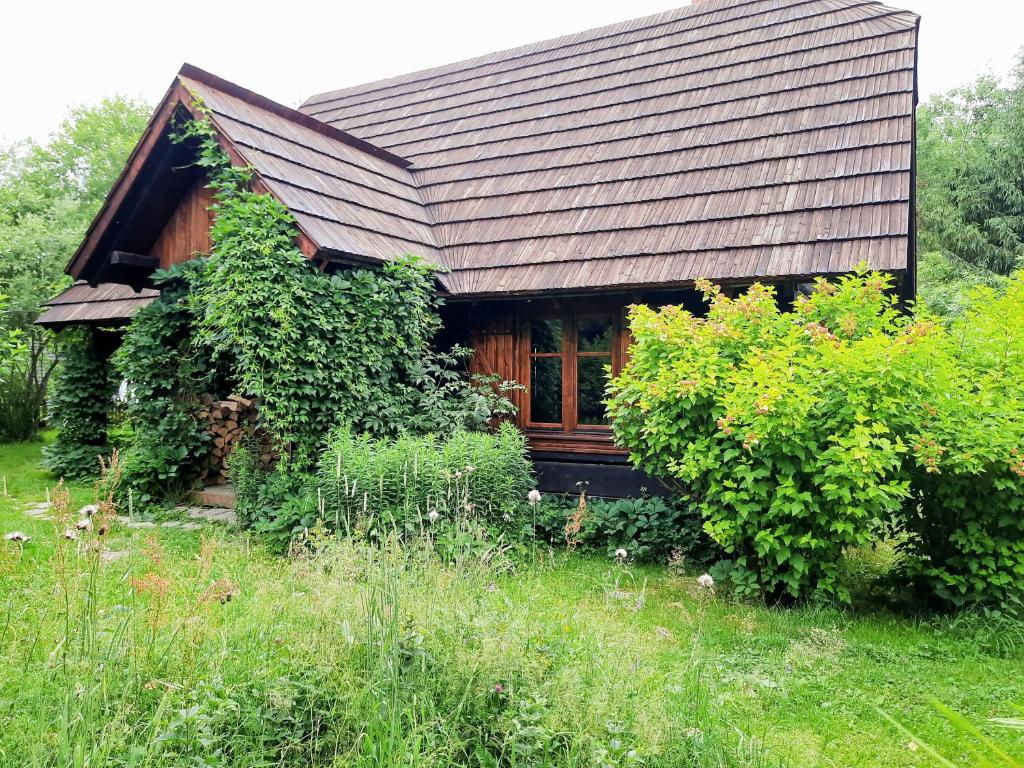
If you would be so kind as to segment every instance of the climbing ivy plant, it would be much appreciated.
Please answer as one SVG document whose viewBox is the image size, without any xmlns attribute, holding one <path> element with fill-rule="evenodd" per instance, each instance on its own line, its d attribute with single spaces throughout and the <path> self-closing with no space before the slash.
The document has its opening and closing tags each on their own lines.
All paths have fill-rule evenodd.
<svg viewBox="0 0 1024 768">
<path fill-rule="evenodd" d="M 213 191 L 212 255 L 156 275 L 162 296 L 135 315 L 116 359 L 119 373 L 129 382 L 132 394 L 129 412 L 137 434 L 127 457 L 125 480 L 145 497 L 188 486 L 205 438 L 196 395 L 219 381 L 257 401 L 263 429 L 269 433 L 289 470 L 311 469 L 328 431 L 339 426 L 377 436 L 485 427 L 489 420 L 512 409 L 501 388 L 481 387 L 456 371 L 467 350 L 434 351 L 430 344 L 441 327 L 434 287 L 434 268 L 409 255 L 375 268 L 342 267 L 329 274 L 307 260 L 296 245 L 298 227 L 286 207 L 272 196 L 252 191 L 252 170 L 231 165 L 200 102 L 196 104 L 200 116 L 177 124 L 170 138 L 193 149 Z"/>
<path fill-rule="evenodd" d="M 99 457 L 107 448 L 108 413 L 112 404 L 115 386 L 107 358 L 99 352 L 94 342 L 95 329 L 84 327 L 66 329 L 61 334 L 61 363 L 52 385 L 49 398 L 49 409 L 55 416 L 58 430 L 55 442 L 44 450 L 44 464 L 59 477 L 80 478 L 96 475 L 99 471 Z"/>
<path fill-rule="evenodd" d="M 197 259 L 154 274 L 154 282 L 161 290 L 160 296 L 135 314 L 126 335 L 113 360 L 118 374 L 129 383 L 127 414 L 134 427 L 134 438 L 124 458 L 123 486 L 134 489 L 140 502 L 146 502 L 187 490 L 193 477 L 195 459 L 204 451 L 207 438 L 205 425 L 197 416 L 200 405 L 197 394 L 206 389 L 212 374 L 210 356 L 191 334 L 194 321 L 189 298 L 192 285 L 203 269 L 203 262 Z"/>
<path fill-rule="evenodd" d="M 434 287 L 434 269 L 416 257 L 406 256 L 373 268 L 342 268 L 329 275 L 307 260 L 296 245 L 298 232 L 294 219 L 280 201 L 251 190 L 251 170 L 232 166 L 207 118 L 184 122 L 175 133 L 175 141 L 192 143 L 213 187 L 215 219 L 211 232 L 213 257 L 206 261 L 189 301 L 196 318 L 195 339 L 231 369 L 240 390 L 257 399 L 264 425 L 287 457 L 309 466 L 328 430 L 340 424 L 377 436 L 475 425 L 466 405 L 473 400 L 469 385 L 452 387 L 450 368 L 464 351 L 443 355 L 431 350 L 431 341 L 441 327 Z"/>
</svg>

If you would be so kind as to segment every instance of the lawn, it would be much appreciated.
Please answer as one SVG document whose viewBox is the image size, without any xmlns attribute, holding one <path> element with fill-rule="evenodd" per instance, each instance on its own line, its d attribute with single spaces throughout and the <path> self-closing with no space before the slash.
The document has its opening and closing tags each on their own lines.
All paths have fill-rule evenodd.
<svg viewBox="0 0 1024 768">
<path fill-rule="evenodd" d="M 0 446 L 0 474 L 6 477 L 8 495 L 0 497 L 0 531 L 22 530 L 33 539 L 23 546 L 6 542 L 0 565 L 0 766 L 512 765 L 659 765 L 936 766 L 923 744 L 932 745 L 958 765 L 973 765 L 970 746 L 934 708 L 932 697 L 968 716 L 1013 755 L 1024 759 L 1022 732 L 989 727 L 987 718 L 1013 715 L 1024 700 L 1024 640 L 1009 627 L 978 616 L 909 618 L 884 611 L 816 606 L 776 608 L 736 601 L 697 586 L 694 573 L 617 564 L 604 557 L 536 550 L 515 566 L 473 558 L 442 565 L 426 545 L 380 550 L 314 535 L 305 555 L 289 558 L 273 557 L 248 535 L 211 524 L 197 531 L 115 526 L 103 537 L 94 531 L 71 543 L 56 536 L 51 523 L 26 516 L 25 503 L 44 500 L 54 481 L 37 467 L 41 443 Z M 70 511 L 92 500 L 92 487 L 72 486 Z M 881 707 L 915 735 L 911 738 L 878 714 Z M 99 557 L 92 546 L 126 554 L 115 560 Z"/>
</svg>

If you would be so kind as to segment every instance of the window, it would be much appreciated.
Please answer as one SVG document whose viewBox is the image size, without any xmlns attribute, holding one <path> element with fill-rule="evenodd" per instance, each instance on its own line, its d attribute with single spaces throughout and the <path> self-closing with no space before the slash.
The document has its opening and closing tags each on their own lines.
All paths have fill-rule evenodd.
<svg viewBox="0 0 1024 768">
<path fill-rule="evenodd" d="M 603 400 L 609 370 L 616 371 L 619 363 L 616 347 L 619 326 L 617 316 L 612 312 L 598 313 L 579 313 L 539 315 L 529 319 L 527 344 L 529 391 L 525 416 L 526 426 L 567 432 L 608 430 L 608 420 Z"/>
</svg>

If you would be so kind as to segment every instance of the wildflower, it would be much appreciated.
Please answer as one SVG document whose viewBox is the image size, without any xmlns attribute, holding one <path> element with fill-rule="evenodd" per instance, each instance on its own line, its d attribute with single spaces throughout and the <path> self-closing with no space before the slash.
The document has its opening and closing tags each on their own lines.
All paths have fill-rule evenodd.
<svg viewBox="0 0 1024 768">
<path fill-rule="evenodd" d="M 464 505 L 464 512 L 472 514 L 475 510 L 476 504 L 471 502 L 466 502 Z"/>
<path fill-rule="evenodd" d="M 205 602 L 215 600 L 223 604 L 231 601 L 239 592 L 239 587 L 228 579 L 222 579 L 212 582 L 205 592 L 201 600 Z"/>
<path fill-rule="evenodd" d="M 76 540 L 78 537 L 78 533 L 75 529 L 69 528 L 65 529 L 62 535 L 64 539 L 69 540 Z"/>
<path fill-rule="evenodd" d="M 462 472 L 458 470 L 454 472 L 454 476 L 456 480 L 460 479 L 462 476 Z"/>
<path fill-rule="evenodd" d="M 698 577 L 697 581 L 698 585 L 704 588 L 710 589 L 714 587 L 714 580 L 710 574 L 705 573 Z"/>
<path fill-rule="evenodd" d="M 440 517 L 440 513 L 435 510 L 431 510 L 427 516 L 430 523 L 435 523 Z"/>
<path fill-rule="evenodd" d="M 468 475 L 472 474 L 475 470 L 475 467 L 472 465 L 467 465 L 465 468 L 465 473 Z"/>
<path fill-rule="evenodd" d="M 88 530 L 92 528 L 92 521 L 88 518 L 83 518 L 76 523 L 75 526 L 80 531 Z"/>
<path fill-rule="evenodd" d="M 497 683 L 494 687 L 494 692 L 499 695 L 503 693 L 504 692 L 504 688 L 502 684 L 501 683 Z"/>
<path fill-rule="evenodd" d="M 31 537 L 20 531 L 13 531 L 6 534 L 4 538 L 7 541 L 22 543 L 27 543 Z"/>
<path fill-rule="evenodd" d="M 540 492 L 535 489 L 533 489 L 528 492 L 527 498 L 530 504 L 535 506 L 541 502 L 542 496 Z"/>
<path fill-rule="evenodd" d="M 92 517 L 98 510 L 98 505 L 94 504 L 90 504 L 82 507 L 79 511 L 79 515 L 86 517 Z"/>
<path fill-rule="evenodd" d="M 624 560 L 628 555 L 628 551 L 624 548 L 619 548 L 615 550 L 615 557 L 619 560 Z"/>
</svg>

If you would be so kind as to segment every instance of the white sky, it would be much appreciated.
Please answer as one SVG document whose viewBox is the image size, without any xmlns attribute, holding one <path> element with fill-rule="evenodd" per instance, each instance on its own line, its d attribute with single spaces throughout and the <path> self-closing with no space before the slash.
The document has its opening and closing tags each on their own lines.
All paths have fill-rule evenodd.
<svg viewBox="0 0 1024 768">
<path fill-rule="evenodd" d="M 684 4 L 687 0 L 634 0 L 630 3 L 601 0 L 518 0 L 512 3 L 448 0 L 408 3 L 390 1 L 238 0 L 7 0 L 0 7 L 0 143 L 24 137 L 44 139 L 73 105 L 93 103 L 115 93 L 142 97 L 155 105 L 182 63 L 186 61 L 289 106 L 296 106 L 306 97 L 325 90 L 352 85 L 657 12 Z M 922 99 L 970 81 L 981 72 L 1007 73 L 1024 41 L 1024 2 L 1020 0 L 888 0 L 888 4 L 909 8 L 923 16 L 920 46 L 919 79 Z"/>
</svg>

